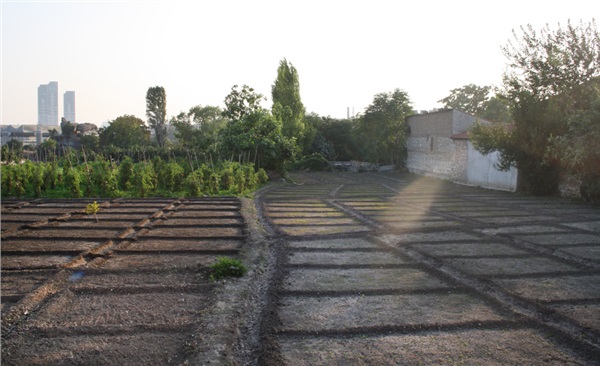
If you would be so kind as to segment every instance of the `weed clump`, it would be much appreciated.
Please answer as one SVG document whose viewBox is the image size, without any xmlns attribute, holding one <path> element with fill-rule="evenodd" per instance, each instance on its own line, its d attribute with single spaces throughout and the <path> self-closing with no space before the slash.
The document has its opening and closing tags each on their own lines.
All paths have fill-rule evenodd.
<svg viewBox="0 0 600 366">
<path fill-rule="evenodd" d="M 226 257 L 218 257 L 218 261 L 211 265 L 211 269 L 210 280 L 216 281 L 226 277 L 241 277 L 247 272 L 246 268 L 240 260 L 232 258 Z"/>
</svg>

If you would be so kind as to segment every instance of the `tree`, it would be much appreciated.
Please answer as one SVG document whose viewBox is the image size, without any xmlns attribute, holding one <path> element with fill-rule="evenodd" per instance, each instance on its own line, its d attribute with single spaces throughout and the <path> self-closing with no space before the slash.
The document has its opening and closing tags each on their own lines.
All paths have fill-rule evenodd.
<svg viewBox="0 0 600 366">
<path fill-rule="evenodd" d="M 54 138 L 50 138 L 43 142 L 37 147 L 37 151 L 41 161 L 47 161 L 53 159 L 57 156 L 57 146 L 58 146 L 57 142 Z"/>
<path fill-rule="evenodd" d="M 166 116 L 166 93 L 164 88 L 160 86 L 150 87 L 147 92 L 146 99 L 146 113 L 150 127 L 155 131 L 156 140 L 159 147 L 164 147 L 167 135 Z"/>
<path fill-rule="evenodd" d="M 548 154 L 552 147 L 549 142 L 558 137 L 569 133 L 569 120 L 584 112 L 589 111 L 597 94 L 594 89 L 600 74 L 600 36 L 594 21 L 574 27 L 569 21 L 565 29 L 559 25 L 556 31 L 547 26 L 537 33 L 531 25 L 521 28 L 521 36 L 513 31 L 515 41 L 510 41 L 503 49 L 505 55 L 509 60 L 509 70 L 504 74 L 502 98 L 510 103 L 514 124 L 503 133 L 499 133 L 498 127 L 479 126 L 473 130 L 473 143 L 482 152 L 499 151 L 502 159 L 502 166 L 507 167 L 512 165 L 519 168 L 520 188 L 537 194 L 552 194 L 557 192 L 563 151 Z M 573 134 L 585 134 L 585 131 L 574 129 Z M 555 140 L 557 149 L 565 145 Z"/>
<path fill-rule="evenodd" d="M 223 115 L 223 111 L 218 106 L 204 106 L 198 105 L 193 107 L 186 113 L 182 112 L 171 120 L 171 124 L 176 128 L 175 136 L 182 145 L 188 148 L 196 149 L 204 153 L 210 153 L 215 149 L 215 145 L 219 131 L 224 127 L 227 121 Z"/>
<path fill-rule="evenodd" d="M 150 132 L 144 121 L 132 115 L 124 115 L 110 122 L 108 126 L 100 129 L 99 143 L 101 147 L 114 146 L 120 148 L 129 148 L 137 146 L 145 146 L 149 144 L 150 140 Z"/>
<path fill-rule="evenodd" d="M 272 112 L 274 116 L 282 121 L 282 131 L 283 135 L 289 138 L 295 137 L 297 141 L 302 142 L 305 128 L 304 121 L 305 109 L 300 96 L 300 90 L 298 74 L 294 66 L 285 59 L 280 62 L 277 72 L 277 77 L 272 87 L 272 99 L 273 101 Z"/>
<path fill-rule="evenodd" d="M 2 156 L 1 160 L 8 163 L 13 161 L 18 162 L 22 158 L 23 154 L 23 142 L 16 140 L 9 140 L 2 148 Z"/>
<path fill-rule="evenodd" d="M 74 134 L 76 126 L 72 123 L 68 121 L 63 117 L 62 119 L 61 117 L 61 126 L 60 124 L 62 135 L 68 138 Z"/>
<path fill-rule="evenodd" d="M 90 135 L 85 135 L 80 137 L 79 140 L 80 147 L 83 149 L 95 152 L 97 152 L 99 147 L 99 136 L 94 134 L 88 134 Z"/>
<path fill-rule="evenodd" d="M 492 95 L 492 86 L 478 86 L 474 84 L 469 84 L 459 88 L 452 89 L 447 97 L 437 101 L 444 104 L 444 108 L 457 109 L 484 119 L 496 122 L 506 122 L 510 121 L 510 112 L 507 104 L 497 95 Z"/>
<path fill-rule="evenodd" d="M 292 159 L 296 152 L 296 146 L 295 139 L 284 137 L 281 131 L 283 124 L 268 111 L 260 107 L 259 103 L 263 99 L 262 95 L 255 93 L 253 89 L 245 85 L 240 92 L 237 85 L 232 88 L 232 92 L 225 98 L 226 109 L 222 114 L 229 119 L 226 126 L 221 130 L 220 137 L 221 148 L 223 155 L 242 163 L 252 163 L 258 168 L 273 169 L 283 173 L 285 164 L 288 160 Z"/>
<path fill-rule="evenodd" d="M 445 108 L 449 108 L 458 109 L 464 112 L 477 116 L 481 116 L 485 110 L 491 90 L 491 86 L 485 86 L 481 87 L 474 84 L 469 84 L 460 88 L 452 89 L 449 96 L 438 101 L 439 103 L 443 103 Z"/>
<path fill-rule="evenodd" d="M 412 112 L 412 107 L 407 93 L 396 88 L 393 92 L 383 93 L 375 95 L 373 102 L 366 108 L 365 112 L 358 120 L 356 128 L 356 133 L 360 138 L 366 158 L 372 162 L 377 163 L 403 164 L 405 156 L 405 141 L 408 128 L 405 120 Z"/>
<path fill-rule="evenodd" d="M 600 204 L 600 145 L 597 141 L 600 141 L 600 81 L 597 78 L 595 91 L 589 108 L 577 111 L 567 118 L 567 130 L 563 135 L 550 137 L 548 147 L 545 158 L 559 161 L 563 167 L 581 179 L 580 193 L 586 201 L 596 204 Z"/>
<path fill-rule="evenodd" d="M 223 112 L 223 116 L 231 120 L 240 120 L 245 116 L 253 113 L 261 109 L 260 102 L 266 98 L 263 95 L 255 92 L 254 89 L 244 84 L 240 91 L 238 85 L 234 85 L 231 90 L 230 94 L 226 96 L 224 101 L 226 108 Z"/>
</svg>

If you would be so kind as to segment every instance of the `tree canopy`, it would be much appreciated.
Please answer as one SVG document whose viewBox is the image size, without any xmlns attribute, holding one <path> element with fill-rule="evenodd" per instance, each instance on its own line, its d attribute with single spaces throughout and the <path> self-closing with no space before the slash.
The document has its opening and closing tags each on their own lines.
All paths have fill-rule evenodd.
<svg viewBox="0 0 600 366">
<path fill-rule="evenodd" d="M 300 143 L 302 142 L 305 128 L 304 122 L 305 108 L 301 100 L 300 93 L 300 87 L 298 73 L 295 67 L 285 59 L 280 61 L 277 73 L 277 77 L 272 87 L 272 99 L 273 101 L 272 112 L 274 116 L 282 121 L 282 134 L 288 138 L 295 138 Z"/>
<path fill-rule="evenodd" d="M 375 95 L 373 102 L 367 107 L 363 115 L 358 119 L 356 129 L 357 134 L 361 137 L 361 141 L 365 157 L 370 161 L 376 163 L 385 163 L 401 165 L 404 163 L 405 155 L 405 143 L 407 131 L 406 117 L 412 114 L 412 106 L 408 94 L 400 89 L 395 89 L 394 91 Z"/>
<path fill-rule="evenodd" d="M 101 128 L 99 132 L 99 143 L 102 148 L 111 145 L 120 148 L 130 148 L 136 146 L 144 146 L 149 144 L 150 140 L 150 132 L 144 121 L 132 115 L 123 115 L 108 123 L 110 124 L 105 128 Z"/>
<path fill-rule="evenodd" d="M 521 35 L 513 31 L 514 39 L 502 49 L 509 60 L 509 70 L 504 74 L 502 96 L 510 104 L 514 124 L 501 134 L 496 127 L 477 126 L 473 132 L 474 145 L 482 152 L 499 151 L 503 160 L 503 166 L 515 165 L 519 168 L 520 183 L 523 189 L 538 194 L 552 194 L 558 190 L 561 162 L 563 169 L 570 159 L 564 157 L 579 155 L 565 149 L 567 140 L 575 144 L 579 138 L 596 130 L 593 110 L 594 100 L 598 98 L 598 79 L 600 75 L 600 36 L 594 21 L 574 27 L 569 21 L 566 27 L 551 29 L 548 25 L 538 32 L 530 25 L 521 28 Z M 597 166 L 582 174 L 600 177 Z M 582 154 L 591 151 L 586 147 L 582 147 Z M 589 123 L 576 122 L 588 119 Z"/>
<path fill-rule="evenodd" d="M 245 85 L 240 92 L 235 85 L 230 93 L 225 99 L 226 109 L 223 114 L 230 118 L 226 125 L 220 133 L 222 152 L 225 156 L 230 156 L 242 163 L 252 163 L 259 168 L 272 169 L 283 173 L 285 163 L 294 157 L 296 150 L 295 139 L 285 137 L 282 133 L 282 123 L 269 112 L 259 105 L 262 95 L 255 93 L 253 89 Z"/>
</svg>

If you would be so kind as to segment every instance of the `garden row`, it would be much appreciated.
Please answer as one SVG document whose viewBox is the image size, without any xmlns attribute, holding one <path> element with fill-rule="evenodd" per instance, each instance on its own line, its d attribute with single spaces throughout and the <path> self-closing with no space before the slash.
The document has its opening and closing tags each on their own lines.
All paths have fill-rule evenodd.
<svg viewBox="0 0 600 366">
<path fill-rule="evenodd" d="M 51 198 L 62 197 L 121 197 L 180 196 L 195 197 L 209 195 L 238 195 L 256 189 L 259 185 L 267 182 L 268 176 L 262 168 L 255 172 L 254 165 L 225 162 L 211 166 L 204 164 L 195 169 L 175 160 L 166 161 L 157 156 L 151 161 L 134 162 L 130 157 L 125 157 L 120 163 L 99 158 L 93 161 L 80 164 L 72 164 L 67 160 L 48 162 L 37 162 L 25 161 L 20 164 L 10 164 L 2 165 L 2 197 L 47 197 Z"/>
</svg>

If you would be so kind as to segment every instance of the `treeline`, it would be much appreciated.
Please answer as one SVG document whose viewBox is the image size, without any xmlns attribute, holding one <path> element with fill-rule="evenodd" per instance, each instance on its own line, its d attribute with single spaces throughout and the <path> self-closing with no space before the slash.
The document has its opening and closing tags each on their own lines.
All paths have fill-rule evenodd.
<svg viewBox="0 0 600 366">
<path fill-rule="evenodd" d="M 197 105 L 167 121 L 166 114 L 166 91 L 160 86 L 149 88 L 146 97 L 147 122 L 132 115 L 120 116 L 99 130 L 99 136 L 75 136 L 73 127 L 67 122 L 62 126 L 62 135 L 53 137 L 31 151 L 29 156 L 44 163 L 44 173 L 61 160 L 64 180 L 80 172 L 83 188 L 94 194 L 107 194 L 116 190 L 103 188 L 100 183 L 86 185 L 87 179 L 94 183 L 93 172 L 108 164 L 112 175 L 126 161 L 131 161 L 138 171 L 136 185 L 149 184 L 134 194 L 142 196 L 153 190 L 184 190 L 179 182 L 202 178 L 201 192 L 216 192 L 215 177 L 219 177 L 219 190 L 231 190 L 223 182 L 222 170 L 232 166 L 247 167 L 281 177 L 290 169 L 327 169 L 331 160 L 357 160 L 403 167 L 406 155 L 405 143 L 408 132 L 406 117 L 414 112 L 408 93 L 399 89 L 375 95 L 372 103 L 360 114 L 348 119 L 338 119 L 307 113 L 300 97 L 298 71 L 285 59 L 280 62 L 271 92 L 272 105 L 269 110 L 260 105 L 266 98 L 247 85 L 234 86 L 224 100 L 225 108 Z M 501 159 L 500 168 L 507 169 L 513 166 L 519 169 L 520 189 L 535 194 L 556 194 L 564 176 L 579 178 L 582 198 L 600 204 L 600 48 L 600 35 L 593 21 L 551 30 L 548 25 L 539 32 L 528 26 L 502 49 L 510 64 L 499 87 L 468 85 L 450 91 L 450 95 L 439 101 L 447 108 L 457 108 L 492 122 L 475 126 L 470 132 L 470 138 L 475 148 L 484 153 L 498 151 Z M 19 177 L 30 173 L 10 173 L 10 190 L 4 190 L 5 179 L 3 167 L 3 194 L 40 194 L 40 168 L 33 169 L 37 175 L 23 187 L 18 186 Z M 2 162 L 21 161 L 24 153 L 16 141 L 2 147 Z M 184 170 L 183 177 L 177 174 L 177 185 L 165 185 L 161 168 L 164 164 Z M 64 161 L 74 154 L 78 157 L 66 165 Z M 124 186 L 117 185 L 117 190 L 128 192 Z M 203 167 L 210 167 L 212 173 L 207 175 Z"/>
</svg>

